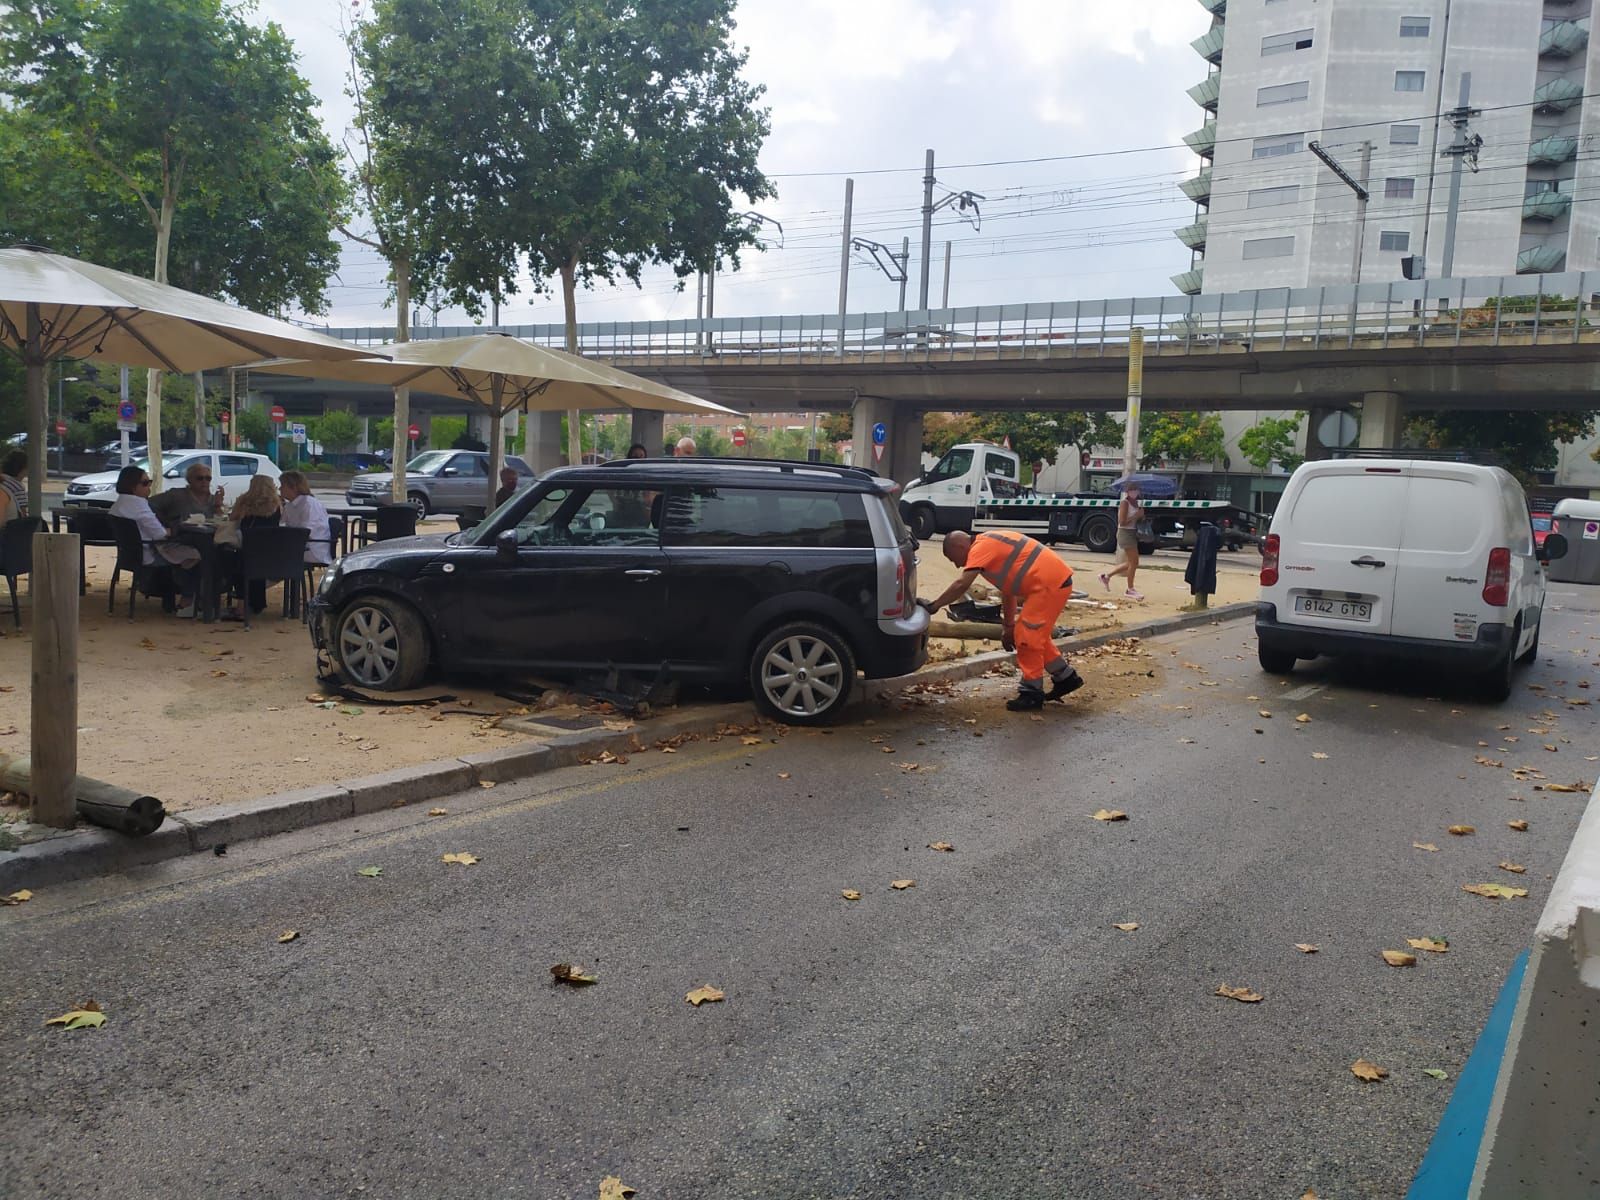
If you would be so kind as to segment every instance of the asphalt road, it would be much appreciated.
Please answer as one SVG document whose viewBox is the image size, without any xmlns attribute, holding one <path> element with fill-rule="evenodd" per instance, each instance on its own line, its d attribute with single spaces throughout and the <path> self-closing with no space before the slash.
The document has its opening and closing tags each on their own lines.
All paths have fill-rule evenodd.
<svg viewBox="0 0 1600 1200">
<path fill-rule="evenodd" d="M 670 1197 L 1084 1197 L 1396 1197 L 1403 1193 L 1509 966 L 1529 936 L 1585 800 L 1511 777 L 1525 763 L 1563 784 L 1596 776 L 1594 706 L 1576 706 L 1600 648 L 1596 597 L 1553 590 L 1540 662 L 1500 708 L 1413 671 L 1374 677 L 1306 664 L 1283 685 L 1258 673 L 1245 622 L 1151 643 L 1149 659 L 1095 658 L 1081 664 L 1096 685 L 1037 720 L 1001 712 L 1002 680 L 838 729 L 687 745 L 451 799 L 443 817 L 403 809 L 104 880 L 60 887 L 0 913 L 0 1060 L 6 1064 L 0 1195 L 22 1197 L 595 1197 L 603 1176 L 617 1174 L 646 1200 Z M 63 1033 L 42 1023 L 92 997 L 109 1013 L 103 1029 Z M 1449 950 L 1394 969 L 1378 953 L 1424 935 L 1448 938 Z M 1492 901 L 1460 891 L 1478 881 L 1526 885 L 1529 899 Z M 577 991 L 551 982 L 555 962 L 591 967 L 599 984 Z M 1383 1083 L 1360 1083 L 1348 1069 L 1363 1057 L 1392 1072 Z M 1252 1005 L 1214 995 L 1219 985 L 1248 986 L 1265 998 Z M 684 994 L 708 983 L 727 1000 L 691 1009 Z M 1126 810 L 1125 823 L 1090 819 L 1101 806 Z M 461 850 L 482 860 L 464 868 L 439 859 Z"/>
</svg>

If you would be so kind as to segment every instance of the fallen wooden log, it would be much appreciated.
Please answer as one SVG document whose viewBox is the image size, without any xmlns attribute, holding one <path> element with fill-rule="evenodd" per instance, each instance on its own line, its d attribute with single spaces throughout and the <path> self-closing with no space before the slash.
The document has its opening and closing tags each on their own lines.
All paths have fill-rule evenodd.
<svg viewBox="0 0 1600 1200">
<path fill-rule="evenodd" d="M 148 835 L 160 827 L 165 818 L 164 806 L 158 798 L 80 775 L 74 776 L 73 791 L 77 816 L 90 823 L 136 837 Z M 0 754 L 0 789 L 31 795 L 32 770 L 28 756 Z"/>
<path fill-rule="evenodd" d="M 976 622 L 947 622 L 936 618 L 930 622 L 929 637 L 969 640 L 988 640 L 999 641 L 1003 631 L 1000 623 Z"/>
</svg>

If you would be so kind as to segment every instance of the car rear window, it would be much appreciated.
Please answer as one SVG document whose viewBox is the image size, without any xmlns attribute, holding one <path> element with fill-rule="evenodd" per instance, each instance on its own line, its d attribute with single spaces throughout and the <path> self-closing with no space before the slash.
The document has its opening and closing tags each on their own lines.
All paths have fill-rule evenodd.
<svg viewBox="0 0 1600 1200">
<path fill-rule="evenodd" d="M 1486 529 L 1495 528 L 1494 515 L 1485 502 L 1491 495 L 1490 491 L 1465 480 L 1421 476 L 1413 478 L 1405 516 L 1402 545 L 1407 549 L 1445 553 L 1462 553 L 1472 550 Z"/>
<path fill-rule="evenodd" d="M 668 497 L 662 542 L 668 546 L 727 547 L 872 547 L 872 537 L 860 493 L 706 486 L 672 490 Z"/>
<path fill-rule="evenodd" d="M 1400 544 L 1401 527 L 1409 478 L 1400 475 L 1364 474 L 1311 474 L 1293 501 L 1286 529 L 1294 541 L 1305 544 L 1397 549 Z"/>
</svg>

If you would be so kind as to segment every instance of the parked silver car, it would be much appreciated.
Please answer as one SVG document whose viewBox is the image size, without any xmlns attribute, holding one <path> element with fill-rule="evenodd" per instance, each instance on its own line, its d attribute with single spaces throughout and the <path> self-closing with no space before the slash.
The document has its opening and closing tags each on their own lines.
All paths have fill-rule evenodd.
<svg viewBox="0 0 1600 1200">
<path fill-rule="evenodd" d="M 421 519 L 434 512 L 458 514 L 468 509 L 487 507 L 489 454 L 485 451 L 431 450 L 418 455 L 406 465 L 406 495 Z M 346 491 L 346 500 L 351 505 L 380 505 L 390 501 L 393 474 L 386 471 L 357 476 Z M 507 456 L 504 464 L 518 473 L 518 491 L 533 484 L 536 473 L 519 457 Z"/>
</svg>

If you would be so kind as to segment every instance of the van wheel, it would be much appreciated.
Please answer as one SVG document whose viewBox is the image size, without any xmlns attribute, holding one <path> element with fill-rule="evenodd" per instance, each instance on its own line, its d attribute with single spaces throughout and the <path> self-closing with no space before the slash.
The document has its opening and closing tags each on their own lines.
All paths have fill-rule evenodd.
<svg viewBox="0 0 1600 1200">
<path fill-rule="evenodd" d="M 1112 518 L 1102 515 L 1098 515 L 1087 518 L 1080 528 L 1080 537 L 1087 550 L 1096 553 L 1110 553 L 1116 549 L 1116 528 Z"/>
<path fill-rule="evenodd" d="M 1500 661 L 1485 674 L 1483 680 L 1484 692 L 1488 699 L 1498 703 L 1509 699 L 1513 688 L 1513 679 L 1517 658 L 1515 649 L 1520 633 L 1520 623 L 1514 630 L 1510 645 L 1506 649 Z"/>
<path fill-rule="evenodd" d="M 379 691 L 403 691 L 419 686 L 430 662 L 429 639 L 420 616 L 408 604 L 385 597 L 367 596 L 352 602 L 338 617 L 333 642 L 334 655 L 343 677 L 354 685 Z"/>
<path fill-rule="evenodd" d="M 1526 652 L 1517 658 L 1517 662 L 1523 664 L 1530 664 L 1534 662 L 1537 656 L 1539 645 L 1539 637 L 1542 626 L 1542 620 L 1540 625 L 1536 625 L 1533 638 Z"/>
<path fill-rule="evenodd" d="M 1292 673 L 1298 657 L 1287 651 L 1271 648 L 1258 642 L 1258 659 L 1261 669 L 1265 672 L 1276 675 L 1288 675 Z"/>
<path fill-rule="evenodd" d="M 795 621 L 772 630 L 756 644 L 749 666 L 749 683 L 755 703 L 764 715 L 794 725 L 820 725 L 835 720 L 846 704 L 855 681 L 856 663 L 850 646 L 839 634 L 824 625 Z"/>
<path fill-rule="evenodd" d="M 911 511 L 911 531 L 918 541 L 923 542 L 930 540 L 937 533 L 937 525 L 936 514 L 932 508 L 924 505 L 916 507 Z"/>
</svg>

